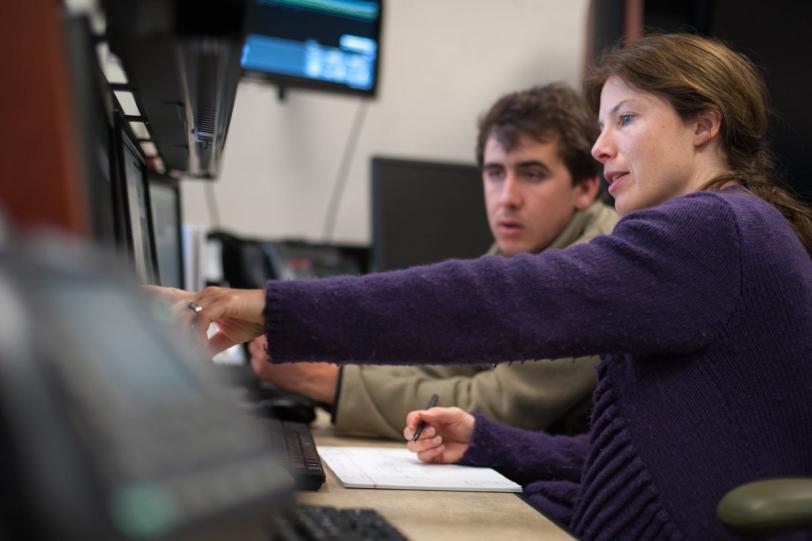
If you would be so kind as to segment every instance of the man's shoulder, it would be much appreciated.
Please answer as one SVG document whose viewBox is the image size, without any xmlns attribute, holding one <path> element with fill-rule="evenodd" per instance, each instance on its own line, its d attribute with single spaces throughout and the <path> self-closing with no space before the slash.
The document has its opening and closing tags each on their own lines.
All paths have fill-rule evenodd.
<svg viewBox="0 0 812 541">
<path fill-rule="evenodd" d="M 600 201 L 596 201 L 585 210 L 584 213 L 586 219 L 581 233 L 570 245 L 588 242 L 599 236 L 611 234 L 620 218 L 614 208 Z"/>
</svg>

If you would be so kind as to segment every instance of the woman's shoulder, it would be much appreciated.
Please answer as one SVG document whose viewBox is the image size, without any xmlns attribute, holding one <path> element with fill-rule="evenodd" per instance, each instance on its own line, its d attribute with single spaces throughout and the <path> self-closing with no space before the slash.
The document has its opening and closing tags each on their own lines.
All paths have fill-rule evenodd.
<svg viewBox="0 0 812 541">
<path fill-rule="evenodd" d="M 614 233 L 631 235 L 657 231 L 658 245 L 679 244 L 689 245 L 693 249 L 726 250 L 750 257 L 768 254 L 778 256 L 798 251 L 804 252 L 790 224 L 774 206 L 741 187 L 733 187 L 715 191 L 704 191 L 673 198 L 654 207 L 633 212 L 624 216 Z"/>
<path fill-rule="evenodd" d="M 695 255 L 704 250 L 716 253 L 739 254 L 746 245 L 760 246 L 771 237 L 785 237 L 790 243 L 793 233 L 787 221 L 773 206 L 742 188 L 735 187 L 716 191 L 702 191 L 672 198 L 656 206 L 631 212 L 621 219 L 612 236 L 620 240 L 636 244 L 656 246 L 660 250 L 679 250 L 680 246 Z M 778 241 L 783 247 L 787 244 Z"/>
<path fill-rule="evenodd" d="M 746 240 L 752 241 L 758 244 L 765 241 L 771 243 L 779 243 L 783 244 L 782 239 L 794 245 L 798 240 L 790 224 L 776 207 L 742 187 L 736 186 L 717 191 L 698 192 L 681 198 L 707 208 L 727 209 L 724 212 L 731 216 L 741 236 Z"/>
<path fill-rule="evenodd" d="M 702 191 L 675 198 L 663 204 L 669 204 L 676 208 L 697 207 L 707 211 L 713 209 L 720 213 L 732 213 L 736 218 L 744 220 L 758 216 L 760 220 L 766 218 L 784 222 L 783 217 L 774 206 L 740 186 L 733 186 L 721 190 L 707 191 Z"/>
<path fill-rule="evenodd" d="M 639 220 L 667 223 L 676 228 L 682 229 L 689 224 L 698 229 L 709 228 L 718 231 L 726 223 L 737 229 L 746 228 L 749 223 L 756 222 L 762 225 L 772 224 L 778 227 L 787 227 L 786 221 L 776 208 L 743 188 L 737 186 L 715 191 L 702 191 L 672 198 L 654 207 L 633 212 L 624 217 L 620 222 Z"/>
<path fill-rule="evenodd" d="M 697 192 L 691 194 L 675 197 L 655 206 L 637 210 L 629 213 L 622 218 L 615 230 L 615 234 L 621 234 L 625 231 L 643 231 L 656 232 L 660 235 L 675 239 L 687 239 L 695 236 L 704 237 L 708 235 L 715 236 L 739 236 L 736 221 L 738 201 L 731 198 L 731 194 L 716 192 Z"/>
</svg>

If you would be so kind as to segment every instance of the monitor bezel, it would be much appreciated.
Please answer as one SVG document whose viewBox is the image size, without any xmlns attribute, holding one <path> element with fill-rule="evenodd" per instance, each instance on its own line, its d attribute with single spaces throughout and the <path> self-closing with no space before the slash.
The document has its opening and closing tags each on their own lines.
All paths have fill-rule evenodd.
<svg viewBox="0 0 812 541">
<path fill-rule="evenodd" d="M 146 158 L 136 142 L 137 138 L 128 130 L 128 123 L 124 115 L 119 112 L 115 116 L 115 123 L 113 147 L 115 154 L 117 203 L 122 206 L 120 215 L 123 219 L 123 243 L 133 269 L 137 276 L 137 269 L 135 265 L 135 246 L 132 228 L 132 220 L 127 190 L 126 167 L 124 156 L 124 146 L 128 147 L 138 159 L 141 173 L 140 178 L 145 194 L 145 208 L 147 216 L 148 241 L 147 246 L 150 260 L 145 266 L 151 275 L 143 278 L 146 283 L 155 285 L 160 284 L 160 277 L 157 260 L 151 203 L 148 190 Z"/>
<path fill-rule="evenodd" d="M 150 210 L 152 214 L 152 205 L 151 196 L 153 184 L 160 185 L 173 191 L 175 195 L 175 213 L 178 219 L 176 231 L 178 247 L 178 268 L 180 272 L 180 288 L 185 289 L 186 285 L 185 280 L 186 278 L 183 251 L 182 208 L 181 199 L 180 184 L 179 180 L 167 175 L 162 175 L 156 172 L 148 171 L 147 176 L 147 183 L 149 188 Z M 151 219 L 150 221 L 153 237 L 155 233 L 154 215 L 151 214 Z M 155 263 L 160 275 L 160 264 L 156 256 Z M 153 246 L 157 250 L 157 237 Z"/>
</svg>

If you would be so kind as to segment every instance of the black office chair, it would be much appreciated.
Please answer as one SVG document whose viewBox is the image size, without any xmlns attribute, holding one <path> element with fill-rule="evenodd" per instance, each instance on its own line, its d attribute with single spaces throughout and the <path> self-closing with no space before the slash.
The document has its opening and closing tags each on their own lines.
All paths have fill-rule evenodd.
<svg viewBox="0 0 812 541">
<path fill-rule="evenodd" d="M 717 506 L 717 518 L 733 532 L 747 537 L 767 537 L 793 531 L 812 529 L 812 478 L 783 478 L 752 482 L 734 488 L 725 495 Z"/>
<path fill-rule="evenodd" d="M 267 280 L 275 278 L 273 270 L 262 248 L 262 242 L 257 240 L 239 237 L 224 231 L 213 231 L 208 234 L 207 239 L 218 241 L 221 247 L 223 277 L 230 288 L 247 289 L 263 288 Z"/>
</svg>

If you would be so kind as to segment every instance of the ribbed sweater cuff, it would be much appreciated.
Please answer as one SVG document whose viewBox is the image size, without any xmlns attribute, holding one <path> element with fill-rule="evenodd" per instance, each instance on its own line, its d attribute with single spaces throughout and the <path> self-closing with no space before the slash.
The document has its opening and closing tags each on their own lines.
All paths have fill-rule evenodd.
<svg viewBox="0 0 812 541">
<path fill-rule="evenodd" d="M 477 411 L 473 413 L 475 419 L 474 430 L 468 447 L 458 463 L 464 465 L 494 467 L 492 454 L 493 448 L 493 442 L 490 429 L 491 421 L 485 416 Z"/>
<path fill-rule="evenodd" d="M 274 286 L 274 282 L 269 280 L 266 284 L 265 291 L 266 304 L 264 309 L 265 325 L 264 329 L 267 340 L 267 351 L 269 362 L 280 362 L 273 359 L 272 351 L 283 343 L 284 337 L 282 311 L 280 307 L 280 297 Z"/>
<path fill-rule="evenodd" d="M 570 436 L 551 436 L 543 432 L 536 432 L 524 430 L 494 421 L 477 412 L 471 441 L 460 462 L 461 464 L 491 467 L 517 482 L 523 484 L 542 479 L 566 479 L 578 481 L 589 447 L 588 435 Z"/>
</svg>

